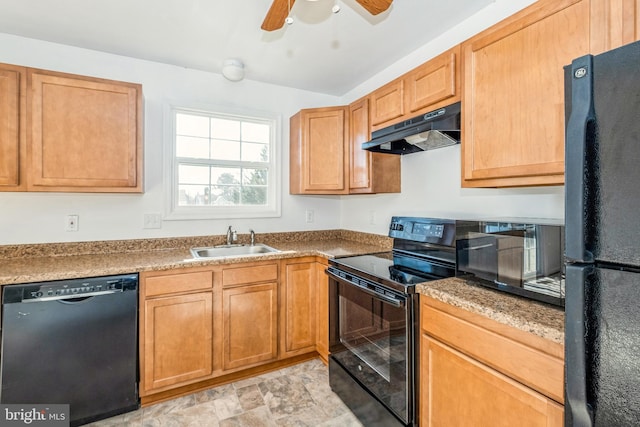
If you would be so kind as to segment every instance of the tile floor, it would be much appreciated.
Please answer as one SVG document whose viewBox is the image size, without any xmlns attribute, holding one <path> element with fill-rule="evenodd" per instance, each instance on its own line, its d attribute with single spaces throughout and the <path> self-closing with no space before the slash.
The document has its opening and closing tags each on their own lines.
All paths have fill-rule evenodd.
<svg viewBox="0 0 640 427">
<path fill-rule="evenodd" d="M 139 410 L 90 424 L 91 427 L 129 426 L 136 427 L 243 427 L 284 426 L 362 427 L 362 425 L 335 394 L 331 391 L 328 380 L 328 369 L 318 358 L 303 363 L 258 376 L 143 408 Z"/>
</svg>

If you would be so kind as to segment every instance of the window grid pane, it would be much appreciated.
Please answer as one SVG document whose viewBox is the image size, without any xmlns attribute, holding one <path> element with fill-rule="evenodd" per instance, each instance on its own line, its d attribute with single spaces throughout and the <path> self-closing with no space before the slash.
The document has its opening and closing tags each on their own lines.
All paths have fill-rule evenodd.
<svg viewBox="0 0 640 427">
<path fill-rule="evenodd" d="M 218 206 L 240 205 L 266 205 L 268 189 L 268 168 L 239 168 L 185 164 L 179 164 L 178 184 L 179 190 L 179 206 L 211 205 Z"/>
<path fill-rule="evenodd" d="M 189 207 L 201 206 L 220 207 L 225 206 L 238 207 L 269 206 L 270 183 L 270 148 L 273 124 L 240 117 L 219 116 L 215 114 L 180 112 L 176 111 L 175 120 L 175 158 L 177 169 L 177 193 L 175 197 L 178 206 Z"/>
</svg>

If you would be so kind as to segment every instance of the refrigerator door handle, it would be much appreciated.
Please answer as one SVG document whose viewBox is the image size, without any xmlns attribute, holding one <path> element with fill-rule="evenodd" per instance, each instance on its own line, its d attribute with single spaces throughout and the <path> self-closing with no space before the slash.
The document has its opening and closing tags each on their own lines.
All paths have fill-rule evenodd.
<svg viewBox="0 0 640 427">
<path fill-rule="evenodd" d="M 565 151 L 565 213 L 566 257 L 570 260 L 581 262 L 593 262 L 593 255 L 585 248 L 585 222 L 584 218 L 587 193 L 584 168 L 586 160 L 587 143 L 591 126 L 595 119 L 593 103 L 593 56 L 587 55 L 574 60 L 571 65 L 571 73 L 566 84 L 571 84 L 571 111 L 566 128 Z"/>
<path fill-rule="evenodd" d="M 593 273 L 595 267 L 588 265 L 574 265 L 568 264 L 566 268 L 566 299 L 572 303 L 567 304 L 565 310 L 565 416 L 567 427 L 593 427 L 592 413 L 587 401 L 587 368 L 585 338 L 585 281 L 588 275 Z"/>
</svg>

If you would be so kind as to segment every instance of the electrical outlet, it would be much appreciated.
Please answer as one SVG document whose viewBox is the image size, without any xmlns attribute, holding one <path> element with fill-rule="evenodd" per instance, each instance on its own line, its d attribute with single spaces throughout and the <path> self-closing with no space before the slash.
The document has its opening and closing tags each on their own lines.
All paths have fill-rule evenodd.
<svg viewBox="0 0 640 427">
<path fill-rule="evenodd" d="M 376 224 L 376 211 L 374 210 L 370 210 L 369 213 L 369 224 L 374 225 Z"/>
<path fill-rule="evenodd" d="M 79 229 L 79 215 L 75 214 L 71 214 L 73 215 L 67 215 L 66 217 L 65 230 L 68 232 L 77 232 Z"/>
<path fill-rule="evenodd" d="M 157 229 L 161 228 L 162 221 L 162 217 L 161 214 L 151 213 L 146 213 L 148 214 L 144 214 L 144 223 L 143 228 L 148 229 Z"/>
<path fill-rule="evenodd" d="M 305 217 L 306 223 L 313 223 L 314 221 L 314 210 L 310 209 L 307 209 L 305 212 Z"/>
</svg>

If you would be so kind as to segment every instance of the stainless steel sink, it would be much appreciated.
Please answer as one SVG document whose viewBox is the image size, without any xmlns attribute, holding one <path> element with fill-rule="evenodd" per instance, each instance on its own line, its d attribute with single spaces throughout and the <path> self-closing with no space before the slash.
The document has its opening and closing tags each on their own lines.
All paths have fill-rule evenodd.
<svg viewBox="0 0 640 427">
<path fill-rule="evenodd" d="M 246 245 L 239 245 L 236 244 L 232 245 L 222 245 L 210 247 L 191 248 L 191 253 L 193 257 L 197 259 L 206 258 L 217 258 L 232 257 L 257 255 L 280 252 L 279 250 L 264 244 Z"/>
</svg>

